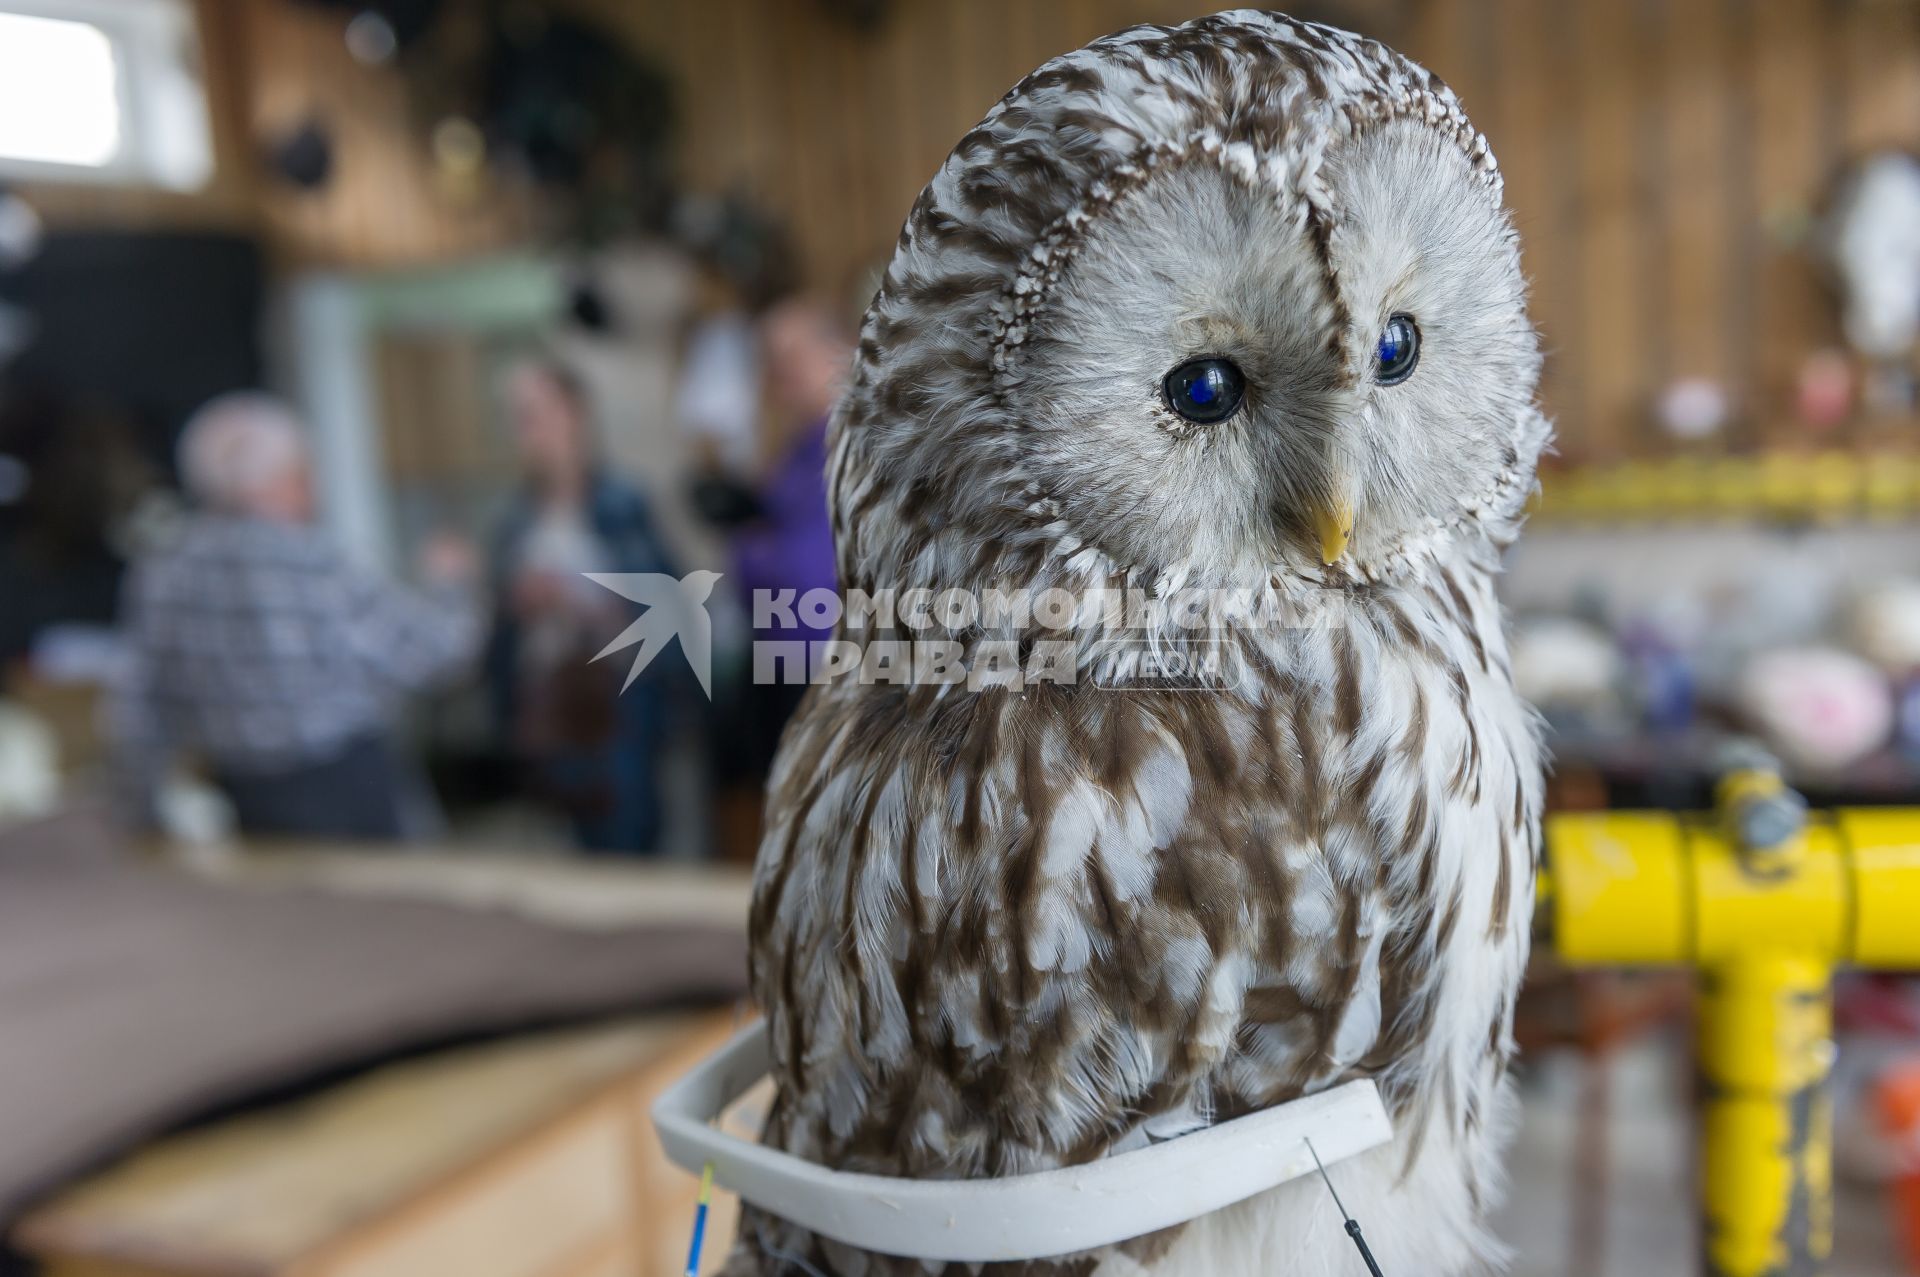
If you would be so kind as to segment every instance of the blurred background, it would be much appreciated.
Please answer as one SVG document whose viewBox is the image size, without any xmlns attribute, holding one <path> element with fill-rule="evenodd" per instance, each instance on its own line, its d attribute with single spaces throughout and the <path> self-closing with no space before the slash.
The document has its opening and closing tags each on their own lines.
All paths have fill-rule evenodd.
<svg viewBox="0 0 1920 1277">
<path fill-rule="evenodd" d="M 0 0 L 0 1217 L 16 1268 L 70 1277 L 211 1273 L 623 1274 L 679 1272 L 692 1184 L 660 1159 L 635 1105 L 728 1030 L 763 777 L 795 689 L 751 684 L 746 589 L 831 584 L 819 441 L 850 337 L 912 199 L 960 135 L 1040 61 L 1132 22 L 1182 22 L 1212 5 L 1101 0 Z M 1451 83 L 1501 160 L 1548 353 L 1543 396 L 1559 427 L 1534 523 L 1507 567 L 1517 678 L 1551 725 L 1555 810 L 1706 806 L 1729 737 L 1758 738 L 1815 804 L 1920 804 L 1920 5 L 1902 0 L 1329 0 L 1292 11 L 1387 40 Z M 1693 1266 L 1691 984 L 1684 975 L 1577 975 L 1542 957 L 1521 1014 L 1528 1106 L 1503 1225 L 1529 1275 L 1682 1272 Z M 1913 1095 L 1920 1093 L 1920 996 L 1903 980 L 1858 975 L 1839 989 L 1839 1272 L 1920 1272 Z M 630 653 L 591 663 L 640 610 L 581 574 L 718 571 L 711 697 L 671 654 L 621 690 Z"/>
</svg>

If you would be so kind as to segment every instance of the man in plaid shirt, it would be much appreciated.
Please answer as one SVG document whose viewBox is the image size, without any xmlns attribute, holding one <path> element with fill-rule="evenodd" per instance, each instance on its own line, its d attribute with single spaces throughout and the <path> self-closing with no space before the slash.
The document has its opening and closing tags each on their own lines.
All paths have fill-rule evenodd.
<svg viewBox="0 0 1920 1277">
<path fill-rule="evenodd" d="M 192 419 L 180 442 L 180 470 L 200 508 L 168 548 L 134 565 L 121 606 L 129 658 L 110 704 L 110 722 L 136 802 L 146 805 L 175 750 L 197 754 L 231 798 L 247 832 L 385 838 L 404 836 L 422 797 L 409 764 L 392 744 L 392 726 L 404 695 L 444 681 L 468 669 L 484 636 L 480 607 L 470 588 L 473 556 L 448 543 L 431 549 L 426 567 L 437 584 L 424 593 L 411 591 L 348 566 L 313 519 L 310 471 L 300 428 L 284 405 L 262 395 L 233 395 L 214 401 Z"/>
</svg>

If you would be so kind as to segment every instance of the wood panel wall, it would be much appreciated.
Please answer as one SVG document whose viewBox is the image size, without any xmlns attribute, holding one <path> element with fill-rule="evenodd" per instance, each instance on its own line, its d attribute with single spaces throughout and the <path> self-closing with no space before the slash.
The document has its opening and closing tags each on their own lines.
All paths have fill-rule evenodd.
<svg viewBox="0 0 1920 1277">
<path fill-rule="evenodd" d="M 415 266 L 495 251 L 524 238 L 532 221 L 525 192 L 507 181 L 456 194 L 437 186 L 428 163 L 426 130 L 413 118 L 409 92 L 398 71 L 358 65 L 343 44 L 345 14 L 274 0 L 194 0 L 216 162 L 213 180 L 201 191 L 183 192 L 86 184 L 34 184 L 26 195 L 55 225 L 158 229 L 194 228 L 258 233 L 282 265 L 371 268 Z M 333 141 L 333 169 L 324 188 L 305 192 L 269 174 L 266 150 L 307 119 L 322 120 Z"/>
<path fill-rule="evenodd" d="M 436 180 L 429 158 L 429 122 L 415 118 L 413 99 L 400 73 L 389 67 L 366 67 L 353 60 L 343 39 L 345 16 L 340 11 L 294 6 L 282 0 L 201 0 L 243 54 L 248 105 L 245 126 L 254 155 L 310 117 L 323 120 L 333 139 L 333 171 L 324 189 L 308 192 L 263 175 L 257 182 L 260 224 L 282 259 L 294 264 L 363 267 L 408 266 L 440 262 L 497 250 L 525 237 L 533 223 L 526 191 L 514 182 L 491 180 L 470 189 L 451 189 Z"/>
<path fill-rule="evenodd" d="M 1604 460 L 1665 449 L 1646 412 L 1657 390 L 1678 376 L 1707 375 L 1730 386 L 1742 418 L 1720 447 L 1780 438 L 1801 359 L 1837 336 L 1822 280 L 1794 239 L 1846 158 L 1881 145 L 1920 147 L 1920 3 L 1915 0 L 1303 0 L 1294 10 L 1357 28 L 1399 46 L 1453 84 L 1501 158 L 1549 351 L 1546 393 L 1568 458 Z M 1017 78 L 1048 57 L 1135 21 L 1177 22 L 1223 5 L 1204 0 L 889 0 L 880 26 L 867 31 L 838 16 L 846 0 L 551 0 L 597 18 L 667 70 L 678 89 L 680 171 L 696 189 L 744 192 L 789 221 L 816 284 L 858 306 L 869 293 L 907 207 L 953 144 Z M 82 221 L 90 212 L 258 225 L 286 261 L 357 266 L 409 265 L 487 251 L 526 234 L 527 207 L 503 184 L 481 202 L 448 199 L 426 176 L 423 133 L 394 72 L 356 66 L 340 43 L 340 16 L 268 0 L 201 0 L 222 175 L 205 197 L 111 197 L 89 189 L 50 193 L 56 215 Z M 258 176 L 258 141 L 311 109 L 329 118 L 339 143 L 337 174 L 325 193 L 301 196 Z"/>
<path fill-rule="evenodd" d="M 1920 5 L 1911 0 L 1356 0 L 1294 7 L 1386 39 L 1441 74 L 1458 92 L 1501 158 L 1535 290 L 1535 313 L 1551 351 L 1546 390 L 1569 459 L 1608 459 L 1666 448 L 1647 411 L 1658 389 L 1680 375 L 1710 376 L 1731 388 L 1740 417 L 1720 447 L 1772 441 L 1785 432 L 1796 371 L 1806 353 L 1837 338 L 1823 284 L 1796 241 L 1825 188 L 1848 157 L 1881 145 L 1920 147 Z M 1047 57 L 1134 21 L 1179 21 L 1222 5 L 1161 0 L 892 0 L 883 25 L 868 33 L 832 17 L 819 0 L 577 0 L 672 70 L 685 118 L 680 164 L 688 181 L 705 189 L 746 191 L 789 218 L 817 282 L 856 298 L 869 290 L 907 207 L 953 143 L 1017 78 Z"/>
</svg>

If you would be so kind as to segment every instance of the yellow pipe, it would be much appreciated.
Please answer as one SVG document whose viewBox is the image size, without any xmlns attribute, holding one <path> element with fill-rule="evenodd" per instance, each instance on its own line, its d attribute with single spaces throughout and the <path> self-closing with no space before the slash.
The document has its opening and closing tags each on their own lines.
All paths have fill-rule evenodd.
<svg viewBox="0 0 1920 1277">
<path fill-rule="evenodd" d="M 1831 1250 L 1831 1118 L 1825 1083 L 1831 1060 L 1829 982 L 1833 967 L 1856 962 L 1880 969 L 1920 969 L 1920 809 L 1847 810 L 1809 821 L 1799 834 L 1767 848 L 1740 845 L 1736 805 L 1777 793 L 1764 778 L 1740 773 L 1722 789 L 1720 814 L 1711 818 L 1628 812 L 1554 817 L 1547 825 L 1547 907 L 1556 950 L 1571 963 L 1615 965 L 1688 964 L 1703 971 L 1699 1056 L 1706 1090 L 1701 1178 L 1707 1269 L 1715 1277 L 1818 1274 Z"/>
<path fill-rule="evenodd" d="M 1763 1277 L 1819 1272 L 1832 1253 L 1832 1213 L 1830 1175 L 1831 1104 L 1827 1081 L 1832 1059 L 1829 968 L 1814 959 L 1759 952 L 1703 972 L 1698 1051 L 1703 1084 L 1701 1171 L 1705 1269 L 1711 1277 Z"/>
<path fill-rule="evenodd" d="M 1849 860 L 1854 889 L 1850 962 L 1878 970 L 1912 969 L 1920 959 L 1920 851 L 1920 810 L 1900 808 L 1841 810 L 1833 818 Z"/>
</svg>

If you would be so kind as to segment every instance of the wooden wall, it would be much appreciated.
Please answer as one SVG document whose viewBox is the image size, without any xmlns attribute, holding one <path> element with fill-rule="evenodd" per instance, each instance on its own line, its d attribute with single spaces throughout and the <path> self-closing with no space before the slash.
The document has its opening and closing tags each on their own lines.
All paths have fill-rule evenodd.
<svg viewBox="0 0 1920 1277">
<path fill-rule="evenodd" d="M 1920 5 L 1908 0 L 1353 0 L 1295 7 L 1389 40 L 1454 85 L 1502 160 L 1550 353 L 1547 395 L 1570 459 L 1602 459 L 1664 448 L 1645 411 L 1657 389 L 1682 374 L 1714 377 L 1732 388 L 1743 419 L 1724 442 L 1733 447 L 1781 435 L 1800 359 L 1836 335 L 1819 277 L 1792 241 L 1845 158 L 1876 145 L 1920 146 Z M 672 71 L 682 99 L 682 171 L 698 187 L 745 190 L 789 217 L 818 281 L 855 296 L 869 289 L 907 207 L 952 143 L 1020 76 L 1047 57 L 1134 21 L 1179 21 L 1223 5 L 1162 0 L 893 0 L 883 27 L 868 34 L 832 18 L 818 0 L 573 0 L 621 29 Z"/>
<path fill-rule="evenodd" d="M 416 118 L 409 88 L 395 69 L 363 67 L 350 56 L 343 39 L 344 16 L 340 11 L 298 7 L 283 0 L 200 0 L 215 7 L 231 38 L 243 49 L 248 90 L 247 133 L 255 150 L 312 116 L 325 121 L 334 142 L 334 171 L 323 190 L 307 193 L 278 180 L 261 180 L 259 207 L 263 228 L 283 258 L 297 263 L 373 267 L 436 263 L 496 250 L 526 236 L 532 223 L 525 191 L 513 182 L 492 180 L 456 189 L 436 180 L 429 158 L 428 122 Z"/>
<path fill-rule="evenodd" d="M 215 176 L 204 190 L 187 193 L 81 184 L 28 186 L 28 196 L 55 225 L 148 229 L 199 228 L 259 233 L 281 265 L 368 268 L 417 266 L 493 251 L 523 239 L 532 223 L 524 192 L 507 181 L 456 193 L 436 184 L 428 164 L 426 132 L 413 117 L 408 88 L 395 70 L 356 64 L 343 42 L 345 14 L 273 0 L 194 0 L 214 139 Z M 333 168 L 325 188 L 306 192 L 270 176 L 264 157 L 269 146 L 311 117 L 323 121 L 333 140 Z"/>
<path fill-rule="evenodd" d="M 1550 353 L 1547 394 L 1570 459 L 1608 459 L 1664 449 L 1645 412 L 1658 388 L 1682 374 L 1715 377 L 1733 389 L 1744 418 L 1724 443 L 1735 446 L 1781 437 L 1800 359 L 1836 336 L 1822 281 L 1793 241 L 1845 158 L 1877 145 L 1920 146 L 1920 0 L 1304 0 L 1295 10 L 1358 28 L 1399 46 L 1453 83 L 1502 160 Z M 788 219 L 818 285 L 863 303 L 909 204 L 952 145 L 1016 79 L 1049 56 L 1134 21 L 1176 22 L 1220 6 L 1208 0 L 890 0 L 880 27 L 863 31 L 839 16 L 846 0 L 551 0 L 599 19 L 667 70 L 677 87 L 681 174 L 696 189 L 745 192 Z M 284 261 L 370 267 L 410 265 L 484 252 L 525 236 L 531 223 L 523 198 L 501 183 L 479 200 L 451 198 L 426 176 L 424 136 L 395 72 L 357 67 L 340 42 L 341 17 L 272 0 L 200 0 L 222 176 L 203 197 L 117 196 L 81 188 L 48 194 L 56 215 L 208 220 L 259 227 Z M 295 194 L 258 175 L 259 142 L 309 110 L 326 116 L 339 143 L 335 180 L 319 195 Z"/>
</svg>

